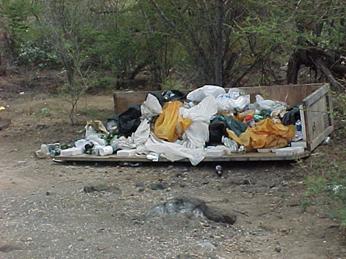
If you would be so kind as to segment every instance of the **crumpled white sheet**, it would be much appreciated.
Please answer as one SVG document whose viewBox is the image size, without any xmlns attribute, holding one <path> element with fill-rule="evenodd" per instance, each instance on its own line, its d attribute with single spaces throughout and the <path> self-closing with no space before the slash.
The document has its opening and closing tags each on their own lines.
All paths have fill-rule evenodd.
<svg viewBox="0 0 346 259">
<path fill-rule="evenodd" d="M 119 138 L 116 138 L 111 141 L 111 146 L 115 149 L 121 149 L 126 150 L 131 149 L 135 149 L 141 146 L 143 146 L 148 139 L 150 134 L 150 124 L 148 120 L 144 119 L 138 127 L 136 131 L 129 137 L 127 138 L 123 136 Z"/>
<path fill-rule="evenodd" d="M 215 98 L 221 94 L 225 94 L 226 92 L 224 88 L 219 86 L 211 85 L 204 85 L 204 86 L 190 92 L 187 96 L 187 100 L 189 100 L 195 102 L 200 102 L 205 98 L 208 96 L 214 96 Z"/>
<path fill-rule="evenodd" d="M 96 131 L 91 125 L 87 125 L 85 128 L 85 139 L 90 141 L 94 143 L 94 145 L 106 146 L 107 143 L 105 139 L 101 138 L 101 136 L 102 134 L 96 132 Z"/>
<path fill-rule="evenodd" d="M 244 111 L 246 107 L 250 104 L 250 95 L 246 95 L 242 93 L 240 89 L 236 88 L 231 88 L 227 94 L 225 94 L 219 95 L 216 99 L 218 106 L 218 111 L 221 112 L 230 112 L 234 113 L 235 111 L 240 112 Z"/>
<path fill-rule="evenodd" d="M 208 96 L 202 100 L 199 104 L 191 108 L 180 108 L 180 113 L 184 118 L 188 118 L 192 120 L 192 124 L 190 126 L 185 132 L 183 136 L 183 146 L 190 148 L 204 148 L 205 143 L 209 141 L 209 124 L 211 119 L 217 112 L 217 104 L 215 98 L 212 96 Z"/>
<path fill-rule="evenodd" d="M 283 102 L 270 100 L 266 100 L 260 95 L 256 95 L 256 105 L 258 110 L 269 110 L 273 111 L 278 110 L 284 110 L 287 108 L 287 104 Z"/>
<path fill-rule="evenodd" d="M 231 153 L 231 150 L 225 146 L 223 145 L 220 145 L 216 146 L 209 146 L 205 149 L 206 151 L 206 157 L 220 157 Z"/>
<path fill-rule="evenodd" d="M 145 143 L 145 147 L 147 151 L 156 153 L 172 162 L 180 160 L 186 158 L 191 162 L 191 164 L 195 166 L 203 160 L 206 154 L 203 148 L 187 148 L 180 144 L 165 141 L 158 139 L 152 135 L 150 135 L 149 140 Z"/>
<path fill-rule="evenodd" d="M 143 118 L 146 118 L 150 120 L 153 117 L 158 115 L 162 112 L 162 108 L 160 103 L 157 98 L 153 95 L 149 93 L 146 99 L 141 106 L 141 113 Z"/>
</svg>

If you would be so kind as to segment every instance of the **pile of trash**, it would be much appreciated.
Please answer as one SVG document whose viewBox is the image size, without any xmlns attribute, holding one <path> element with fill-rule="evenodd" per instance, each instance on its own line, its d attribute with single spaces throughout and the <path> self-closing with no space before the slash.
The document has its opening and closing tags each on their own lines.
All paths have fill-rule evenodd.
<svg viewBox="0 0 346 259">
<path fill-rule="evenodd" d="M 265 99 L 258 94 L 254 103 L 250 103 L 250 95 L 237 88 L 231 88 L 228 92 L 220 86 L 206 85 L 185 95 L 179 91 L 166 91 L 158 95 L 149 93 L 142 104 L 129 107 L 128 110 L 110 119 L 104 125 L 100 120 L 88 121 L 85 127 L 85 137 L 76 141 L 72 147 L 61 147 L 58 143 L 41 146 L 39 153 L 54 156 L 72 156 L 86 154 L 104 156 L 115 154 L 122 157 L 146 156 L 148 160 L 159 161 L 160 156 L 172 161 L 184 159 L 189 159 L 192 165 L 197 165 L 206 157 L 220 157 L 241 152 L 272 152 L 276 151 L 278 155 L 289 154 L 293 151 L 298 152 L 304 152 L 304 146 L 299 144 L 294 145 L 290 143 L 302 141 L 302 131 L 300 119 L 300 111 L 298 107 L 288 107 L 287 103 Z"/>
</svg>

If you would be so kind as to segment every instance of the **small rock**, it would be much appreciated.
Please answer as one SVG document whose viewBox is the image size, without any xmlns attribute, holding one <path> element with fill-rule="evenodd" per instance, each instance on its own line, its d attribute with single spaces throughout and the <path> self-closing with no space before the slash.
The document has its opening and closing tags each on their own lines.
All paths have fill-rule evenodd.
<svg viewBox="0 0 346 259">
<path fill-rule="evenodd" d="M 178 177 L 183 177 L 183 173 L 181 172 L 177 172 L 179 173 L 176 173 L 175 177 L 180 178 Z"/>
<path fill-rule="evenodd" d="M 11 252 L 12 251 L 19 250 L 23 250 L 23 248 L 19 246 L 10 244 L 6 244 L 4 245 L 0 245 L 0 252 L 7 253 Z"/>
<path fill-rule="evenodd" d="M 158 183 L 153 183 L 149 185 L 150 189 L 155 190 L 162 190 L 167 189 L 167 184 L 164 182 L 160 182 Z"/>
<path fill-rule="evenodd" d="M 242 182 L 243 185 L 251 185 L 252 184 L 251 180 L 247 179 L 244 179 Z"/>
<path fill-rule="evenodd" d="M 280 228 L 280 232 L 284 234 L 289 234 L 290 230 L 291 229 L 283 228 L 281 230 Z"/>
<path fill-rule="evenodd" d="M 135 184 L 135 187 L 138 188 L 143 187 L 141 188 L 145 187 L 145 184 L 143 182 L 139 182 Z"/>
<path fill-rule="evenodd" d="M 138 192 L 144 192 L 145 190 L 145 188 L 144 187 L 140 187 L 136 190 L 138 190 Z"/>
<path fill-rule="evenodd" d="M 101 184 L 96 184 L 92 185 L 84 186 L 83 190 L 85 193 L 100 192 L 112 192 L 120 195 L 122 191 L 121 190 L 121 189 L 116 186 L 112 185 L 109 185 L 105 183 L 99 183 Z"/>
<path fill-rule="evenodd" d="M 274 250 L 276 251 L 274 252 L 280 253 L 282 249 L 280 248 L 282 247 L 276 246 Z"/>
<path fill-rule="evenodd" d="M 215 248 L 216 250 L 216 246 L 209 241 L 208 240 L 204 240 L 198 243 L 200 247 L 201 246 L 204 249 L 210 251 L 214 250 Z"/>
<path fill-rule="evenodd" d="M 285 180 L 281 182 L 281 185 L 284 186 L 288 186 L 289 185 L 288 181 L 285 181 Z"/>
</svg>

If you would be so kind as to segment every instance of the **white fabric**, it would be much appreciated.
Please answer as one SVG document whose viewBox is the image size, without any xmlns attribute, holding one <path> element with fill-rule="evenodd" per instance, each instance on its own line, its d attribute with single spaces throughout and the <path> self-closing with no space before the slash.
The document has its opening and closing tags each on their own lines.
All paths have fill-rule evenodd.
<svg viewBox="0 0 346 259">
<path fill-rule="evenodd" d="M 184 142 L 184 146 L 188 148 L 204 148 L 205 143 L 209 141 L 209 124 L 211 119 L 217 112 L 217 104 L 215 98 L 212 96 L 208 96 L 202 100 L 199 104 L 189 109 L 185 108 L 180 108 L 180 113 L 184 118 L 188 118 L 192 120 L 192 124 L 190 126 L 185 132 L 183 136 Z"/>
<path fill-rule="evenodd" d="M 145 143 L 149 137 L 150 133 L 150 124 L 148 120 L 146 119 L 144 119 L 139 126 L 133 135 L 133 142 L 136 146 L 137 147 L 145 144 Z"/>
<path fill-rule="evenodd" d="M 196 165 L 202 161 L 205 157 L 205 153 L 204 149 L 200 148 L 195 149 L 187 148 L 182 145 L 161 140 L 158 139 L 151 135 L 148 140 L 145 144 L 147 151 L 153 152 L 171 161 L 177 161 L 185 158 L 189 159 L 192 165 Z"/>
<path fill-rule="evenodd" d="M 272 110 L 270 111 L 279 110 L 283 110 L 287 108 L 287 104 L 283 102 L 276 101 L 270 100 L 266 100 L 260 95 L 256 95 L 256 104 L 259 110 Z"/>
<path fill-rule="evenodd" d="M 149 93 L 146 99 L 141 106 L 141 113 L 143 118 L 151 119 L 153 117 L 158 115 L 162 112 L 162 108 L 161 105 L 158 100 L 154 95 L 150 94 Z"/>
<path fill-rule="evenodd" d="M 219 86 L 211 85 L 204 85 L 204 86 L 195 90 L 191 92 L 187 95 L 187 99 L 194 102 L 201 102 L 205 97 L 210 96 L 214 96 L 215 98 L 221 94 L 225 94 L 226 92 L 224 88 Z"/>
<path fill-rule="evenodd" d="M 238 112 L 244 111 L 244 110 L 250 103 L 250 95 L 244 95 L 239 88 L 231 88 L 227 94 L 223 94 L 218 96 L 216 99 L 218 106 L 218 111 L 221 112 L 233 112 L 237 111 Z"/>
</svg>

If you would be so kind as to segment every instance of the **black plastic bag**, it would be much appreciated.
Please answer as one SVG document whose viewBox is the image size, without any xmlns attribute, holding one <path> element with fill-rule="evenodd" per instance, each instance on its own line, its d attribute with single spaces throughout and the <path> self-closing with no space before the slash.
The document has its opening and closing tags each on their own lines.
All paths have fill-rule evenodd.
<svg viewBox="0 0 346 259">
<path fill-rule="evenodd" d="M 226 135 L 227 137 L 227 130 L 226 132 L 227 127 L 225 122 L 221 121 L 215 121 L 209 124 L 209 140 L 208 144 L 210 147 L 210 145 L 212 146 L 221 144 L 222 140 L 222 137 Z"/>
<path fill-rule="evenodd" d="M 162 94 L 163 99 L 165 102 L 179 100 L 184 100 L 186 95 L 180 91 L 178 90 L 167 90 L 163 92 L 162 92 L 161 96 Z"/>
<path fill-rule="evenodd" d="M 131 136 L 132 133 L 136 131 L 141 122 L 140 118 L 141 116 L 141 112 L 140 105 L 136 105 L 134 106 L 130 106 L 127 111 L 126 111 L 119 115 L 118 122 L 118 128 L 119 134 L 124 136 L 126 137 Z"/>
</svg>

